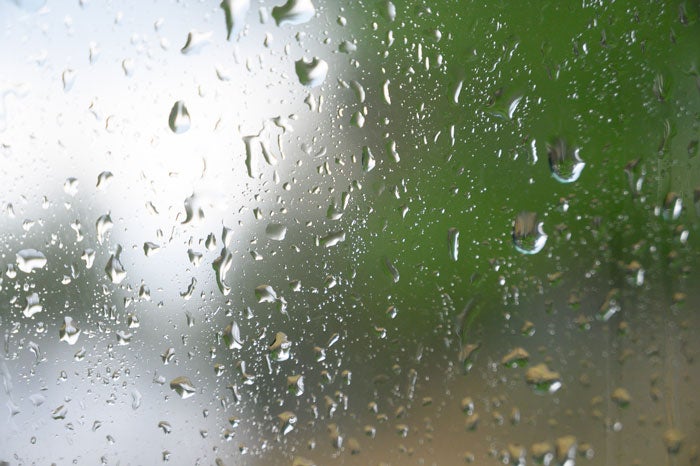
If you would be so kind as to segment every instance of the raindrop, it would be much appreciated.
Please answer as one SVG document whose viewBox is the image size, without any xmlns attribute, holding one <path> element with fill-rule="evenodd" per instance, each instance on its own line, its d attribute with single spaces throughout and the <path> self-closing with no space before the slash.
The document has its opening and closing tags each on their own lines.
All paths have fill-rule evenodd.
<svg viewBox="0 0 700 466">
<path fill-rule="evenodd" d="M 191 122 L 190 116 L 184 102 L 180 100 L 174 103 L 169 116 L 169 127 L 174 133 L 179 134 L 186 132 L 190 128 Z"/>
<path fill-rule="evenodd" d="M 680 430 L 673 428 L 669 429 L 663 434 L 662 439 L 666 447 L 668 452 L 672 454 L 678 453 L 680 449 L 685 438 L 685 436 Z"/>
<path fill-rule="evenodd" d="M 226 248 L 222 248 L 220 256 L 214 260 L 212 266 L 215 271 L 217 286 L 223 295 L 228 295 L 232 289 L 225 283 L 226 275 L 231 267 L 233 261 L 233 257 L 230 251 Z M 192 262 L 193 255 L 197 253 L 192 252 L 190 259 Z"/>
<path fill-rule="evenodd" d="M 271 240 L 277 241 L 281 241 L 285 239 L 287 231 L 287 227 L 281 224 L 277 223 L 271 223 L 267 225 L 265 232 L 267 237 Z"/>
<path fill-rule="evenodd" d="M 243 24 L 250 7 L 250 0 L 223 0 L 219 6 L 224 10 L 227 33 L 227 40 L 230 40 L 232 35 L 235 35 L 241 28 Z"/>
<path fill-rule="evenodd" d="M 320 86 L 324 81 L 327 75 L 329 67 L 326 61 L 317 57 L 313 57 L 310 61 L 307 61 L 303 58 L 295 62 L 295 70 L 300 83 L 306 86 L 313 87 Z"/>
<path fill-rule="evenodd" d="M 26 297 L 26 304 L 23 310 L 23 315 L 28 318 L 42 311 L 43 307 L 40 303 L 40 299 L 38 293 L 33 293 Z"/>
<path fill-rule="evenodd" d="M 193 30 L 188 33 L 188 36 L 185 45 L 181 48 L 181 53 L 186 55 L 196 53 L 200 51 L 203 47 L 209 43 L 213 32 L 200 32 Z"/>
<path fill-rule="evenodd" d="M 627 407 L 631 401 L 631 397 L 628 391 L 624 388 L 618 387 L 611 393 L 611 398 L 618 406 L 623 407 Z"/>
<path fill-rule="evenodd" d="M 279 362 L 288 360 L 290 356 L 291 343 L 288 339 L 287 335 L 282 332 L 277 332 L 274 340 L 272 344 L 268 348 L 271 356 L 273 360 Z"/>
<path fill-rule="evenodd" d="M 78 190 L 79 181 L 75 178 L 71 177 L 65 180 L 63 187 L 65 193 L 71 196 L 75 196 L 77 194 Z"/>
<path fill-rule="evenodd" d="M 75 82 L 77 72 L 71 69 L 66 69 L 62 74 L 62 78 L 63 88 L 66 93 L 71 90 Z"/>
<path fill-rule="evenodd" d="M 569 148 L 563 139 L 558 139 L 552 144 L 548 144 L 547 149 L 550 167 L 553 177 L 558 181 L 562 183 L 570 183 L 576 181 L 580 176 L 585 164 L 579 157 L 579 148 Z"/>
<path fill-rule="evenodd" d="M 223 335 L 224 342 L 229 349 L 241 349 L 243 346 L 240 334 L 240 329 L 237 323 L 235 321 L 226 326 Z"/>
<path fill-rule="evenodd" d="M 298 397 L 303 395 L 304 391 L 304 379 L 302 375 L 293 375 L 287 377 L 287 391 Z"/>
<path fill-rule="evenodd" d="M 180 295 L 183 299 L 187 300 L 191 299 L 197 283 L 196 277 L 192 277 L 189 284 L 187 288 L 184 292 L 180 293 Z"/>
<path fill-rule="evenodd" d="M 395 265 L 388 257 L 384 257 L 383 260 L 384 266 L 384 270 L 393 281 L 395 283 L 399 282 L 400 276 L 399 272 Z"/>
<path fill-rule="evenodd" d="M 315 15 L 315 8 L 311 0 L 288 0 L 284 5 L 272 7 L 272 15 L 275 20 L 277 25 L 280 26 L 287 24 L 292 25 L 299 25 L 308 22 Z"/>
<path fill-rule="evenodd" d="M 286 411 L 278 415 L 278 418 L 280 422 L 280 431 L 282 435 L 286 435 L 293 430 L 295 425 L 297 421 L 297 418 L 296 414 L 290 411 Z"/>
<path fill-rule="evenodd" d="M 543 230 L 543 222 L 538 223 L 537 214 L 533 212 L 522 212 L 517 215 L 514 223 L 512 235 L 513 240 L 516 250 L 524 254 L 535 254 L 541 251 L 544 247 L 547 240 L 547 236 Z"/>
<path fill-rule="evenodd" d="M 664 219 L 669 220 L 676 220 L 680 217 L 682 210 L 682 199 L 677 193 L 673 192 L 668 192 L 664 200 L 663 213 Z"/>
<path fill-rule="evenodd" d="M 557 391 L 561 386 L 561 377 L 559 373 L 550 370 L 546 364 L 542 363 L 528 369 L 526 373 L 526 379 L 527 383 L 534 386 L 537 390 L 546 391 L 553 393 Z"/>
<path fill-rule="evenodd" d="M 22 272 L 29 273 L 37 269 L 43 268 L 47 262 L 45 255 L 40 251 L 33 249 L 23 249 L 16 253 L 16 260 L 18 267 Z"/>
<path fill-rule="evenodd" d="M 119 346 L 125 346 L 130 344 L 133 335 L 130 333 L 123 330 L 120 330 L 116 332 L 115 333 Z"/>
<path fill-rule="evenodd" d="M 110 214 L 106 214 L 99 217 L 96 222 L 97 237 L 98 243 L 103 244 L 106 234 L 113 228 L 113 223 L 111 219 Z"/>
<path fill-rule="evenodd" d="M 152 256 L 153 255 L 159 251 L 160 247 L 160 246 L 152 242 L 145 242 L 143 246 L 144 252 L 144 254 L 148 257 Z"/>
<path fill-rule="evenodd" d="M 319 243 L 322 247 L 326 248 L 330 247 L 335 246 L 340 242 L 345 242 L 345 232 L 342 230 L 336 232 L 332 232 L 325 236 L 319 239 Z"/>
<path fill-rule="evenodd" d="M 258 303 L 271 303 L 277 301 L 277 295 L 274 289 L 269 285 L 260 285 L 255 288 L 255 295 Z"/>
<path fill-rule="evenodd" d="M 113 284 L 118 284 L 122 282 L 126 276 L 126 272 L 119 258 L 121 251 L 121 247 L 118 247 L 116 253 L 111 255 L 106 265 L 105 270 L 107 276 Z"/>
<path fill-rule="evenodd" d="M 518 347 L 511 351 L 502 358 L 501 363 L 505 366 L 513 368 L 526 365 L 529 359 L 529 354 L 524 348 Z"/>
<path fill-rule="evenodd" d="M 449 256 L 452 261 L 458 261 L 459 243 L 459 230 L 456 228 L 450 228 L 448 231 L 448 244 Z"/>
<path fill-rule="evenodd" d="M 72 318 L 65 315 L 63 324 L 59 330 L 60 341 L 65 341 L 70 345 L 74 345 L 78 341 L 81 331 L 74 322 Z"/>
<path fill-rule="evenodd" d="M 362 151 L 362 155 L 361 160 L 363 171 L 369 172 L 376 166 L 376 161 L 369 147 L 367 146 L 363 146 Z"/>
<path fill-rule="evenodd" d="M 98 189 L 102 189 L 106 187 L 111 181 L 112 180 L 114 175 L 109 171 L 102 171 L 98 176 L 96 186 Z"/>
<path fill-rule="evenodd" d="M 81 260 L 85 261 L 86 268 L 89 269 L 93 266 L 96 255 L 95 251 L 90 248 L 86 248 L 83 252 L 81 256 Z"/>
<path fill-rule="evenodd" d="M 182 399 L 188 398 L 194 395 L 196 390 L 189 378 L 184 376 L 180 376 L 170 381 L 170 388 L 174 390 Z"/>
</svg>

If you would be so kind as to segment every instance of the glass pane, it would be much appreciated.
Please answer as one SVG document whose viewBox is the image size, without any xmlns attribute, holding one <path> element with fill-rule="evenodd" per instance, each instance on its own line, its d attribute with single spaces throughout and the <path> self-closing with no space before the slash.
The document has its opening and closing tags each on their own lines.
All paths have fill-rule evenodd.
<svg viewBox="0 0 700 466">
<path fill-rule="evenodd" d="M 184 2 L 0 0 L 0 181 L 0 336 L 1 464 L 334 464 L 543 464 L 548 465 L 697 464 L 700 457 L 698 342 L 700 187 L 700 4 L 696 1 L 552 2 L 240 0 Z"/>
</svg>

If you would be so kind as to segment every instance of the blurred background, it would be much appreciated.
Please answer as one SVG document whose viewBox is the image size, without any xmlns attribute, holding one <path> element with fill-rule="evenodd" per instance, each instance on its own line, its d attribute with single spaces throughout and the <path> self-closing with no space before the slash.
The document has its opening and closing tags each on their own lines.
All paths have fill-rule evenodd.
<svg viewBox="0 0 700 466">
<path fill-rule="evenodd" d="M 699 273 L 700 181 L 700 4 L 696 1 L 539 2 L 415 1 L 192 1 L 0 0 L 0 267 L 1 403 L 0 461 L 10 464 L 250 464 L 254 465 L 399 464 L 691 465 L 700 463 Z"/>
</svg>

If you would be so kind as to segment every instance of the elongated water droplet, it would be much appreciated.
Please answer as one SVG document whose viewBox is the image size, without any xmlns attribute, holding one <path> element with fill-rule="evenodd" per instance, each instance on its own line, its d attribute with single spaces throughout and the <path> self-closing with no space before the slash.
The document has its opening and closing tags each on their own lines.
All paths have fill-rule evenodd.
<svg viewBox="0 0 700 466">
<path fill-rule="evenodd" d="M 376 166 L 376 161 L 372 153 L 370 148 L 367 146 L 363 146 L 362 151 L 362 158 L 361 156 L 362 167 L 365 172 L 370 172 Z"/>
<path fill-rule="evenodd" d="M 220 255 L 213 263 L 213 268 L 215 271 L 217 286 L 223 295 L 228 295 L 232 289 L 225 283 L 225 279 L 228 272 L 232 265 L 233 257 L 231 253 L 227 248 L 223 248 Z"/>
<path fill-rule="evenodd" d="M 295 70 L 300 83 L 306 86 L 313 87 L 320 86 L 326 78 L 329 69 L 328 64 L 326 61 L 317 57 L 313 57 L 310 61 L 307 61 L 303 58 L 295 62 Z"/>
<path fill-rule="evenodd" d="M 563 139 L 557 139 L 554 143 L 548 144 L 547 148 L 550 168 L 553 176 L 556 180 L 562 183 L 570 183 L 576 181 L 580 176 L 585 164 L 580 158 L 578 148 L 569 148 Z"/>
<path fill-rule="evenodd" d="M 512 235 L 513 240 L 516 250 L 524 254 L 536 254 L 544 248 L 547 240 L 547 236 L 543 230 L 543 223 L 538 221 L 536 212 L 522 212 L 517 215 L 514 223 Z"/>
<path fill-rule="evenodd" d="M 169 127 L 174 133 L 179 134 L 186 132 L 190 128 L 191 122 L 190 116 L 184 102 L 180 100 L 174 103 L 169 116 Z"/>
<path fill-rule="evenodd" d="M 16 253 L 16 260 L 18 267 L 22 272 L 29 273 L 37 269 L 43 268 L 47 264 L 47 259 L 42 252 L 34 249 L 23 249 Z"/>
<path fill-rule="evenodd" d="M 275 20 L 277 25 L 280 26 L 287 24 L 292 25 L 299 25 L 307 22 L 315 15 L 315 8 L 311 0 L 288 0 L 284 5 L 272 7 L 272 15 Z"/>
<path fill-rule="evenodd" d="M 76 77 L 77 73 L 71 69 L 66 69 L 62 74 L 62 78 L 63 88 L 66 93 L 71 90 L 75 82 Z"/>
<path fill-rule="evenodd" d="M 456 261 L 458 260 L 459 246 L 459 230 L 455 228 L 450 228 L 448 231 L 448 242 L 449 256 L 451 260 Z"/>
<path fill-rule="evenodd" d="M 400 280 L 400 275 L 398 270 L 393 262 L 389 258 L 385 256 L 383 259 L 384 267 L 385 271 L 388 275 L 393 281 L 395 284 Z"/>
<path fill-rule="evenodd" d="M 105 272 L 112 283 L 117 284 L 121 283 L 126 276 L 126 272 L 119 258 L 121 251 L 121 247 L 119 247 L 116 253 L 110 256 L 105 268 Z"/>
<path fill-rule="evenodd" d="M 237 323 L 234 321 L 225 328 L 223 335 L 224 342 L 229 349 L 241 349 L 243 346 L 241 339 L 240 333 L 240 329 Z"/>
<path fill-rule="evenodd" d="M 232 35 L 236 35 L 241 30 L 250 7 L 250 0 L 223 0 L 219 6 L 224 10 L 227 33 L 227 40 L 230 40 Z"/>
<path fill-rule="evenodd" d="M 99 217 L 96 222 L 97 237 L 98 243 L 102 244 L 104 240 L 106 235 L 113 227 L 113 223 L 111 219 L 110 214 L 106 214 Z"/>
</svg>

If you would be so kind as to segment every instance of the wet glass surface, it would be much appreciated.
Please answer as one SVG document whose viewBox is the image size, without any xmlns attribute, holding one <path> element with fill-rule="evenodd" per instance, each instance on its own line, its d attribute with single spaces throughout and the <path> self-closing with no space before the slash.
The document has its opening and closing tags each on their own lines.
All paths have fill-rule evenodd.
<svg viewBox="0 0 700 466">
<path fill-rule="evenodd" d="M 11 464 L 400 464 L 691 465 L 700 463 L 699 275 L 700 179 L 700 5 L 697 1 L 537 2 L 260 1 L 182 2 L 0 0 L 0 273 L 0 417 L 0 462 Z"/>
</svg>

